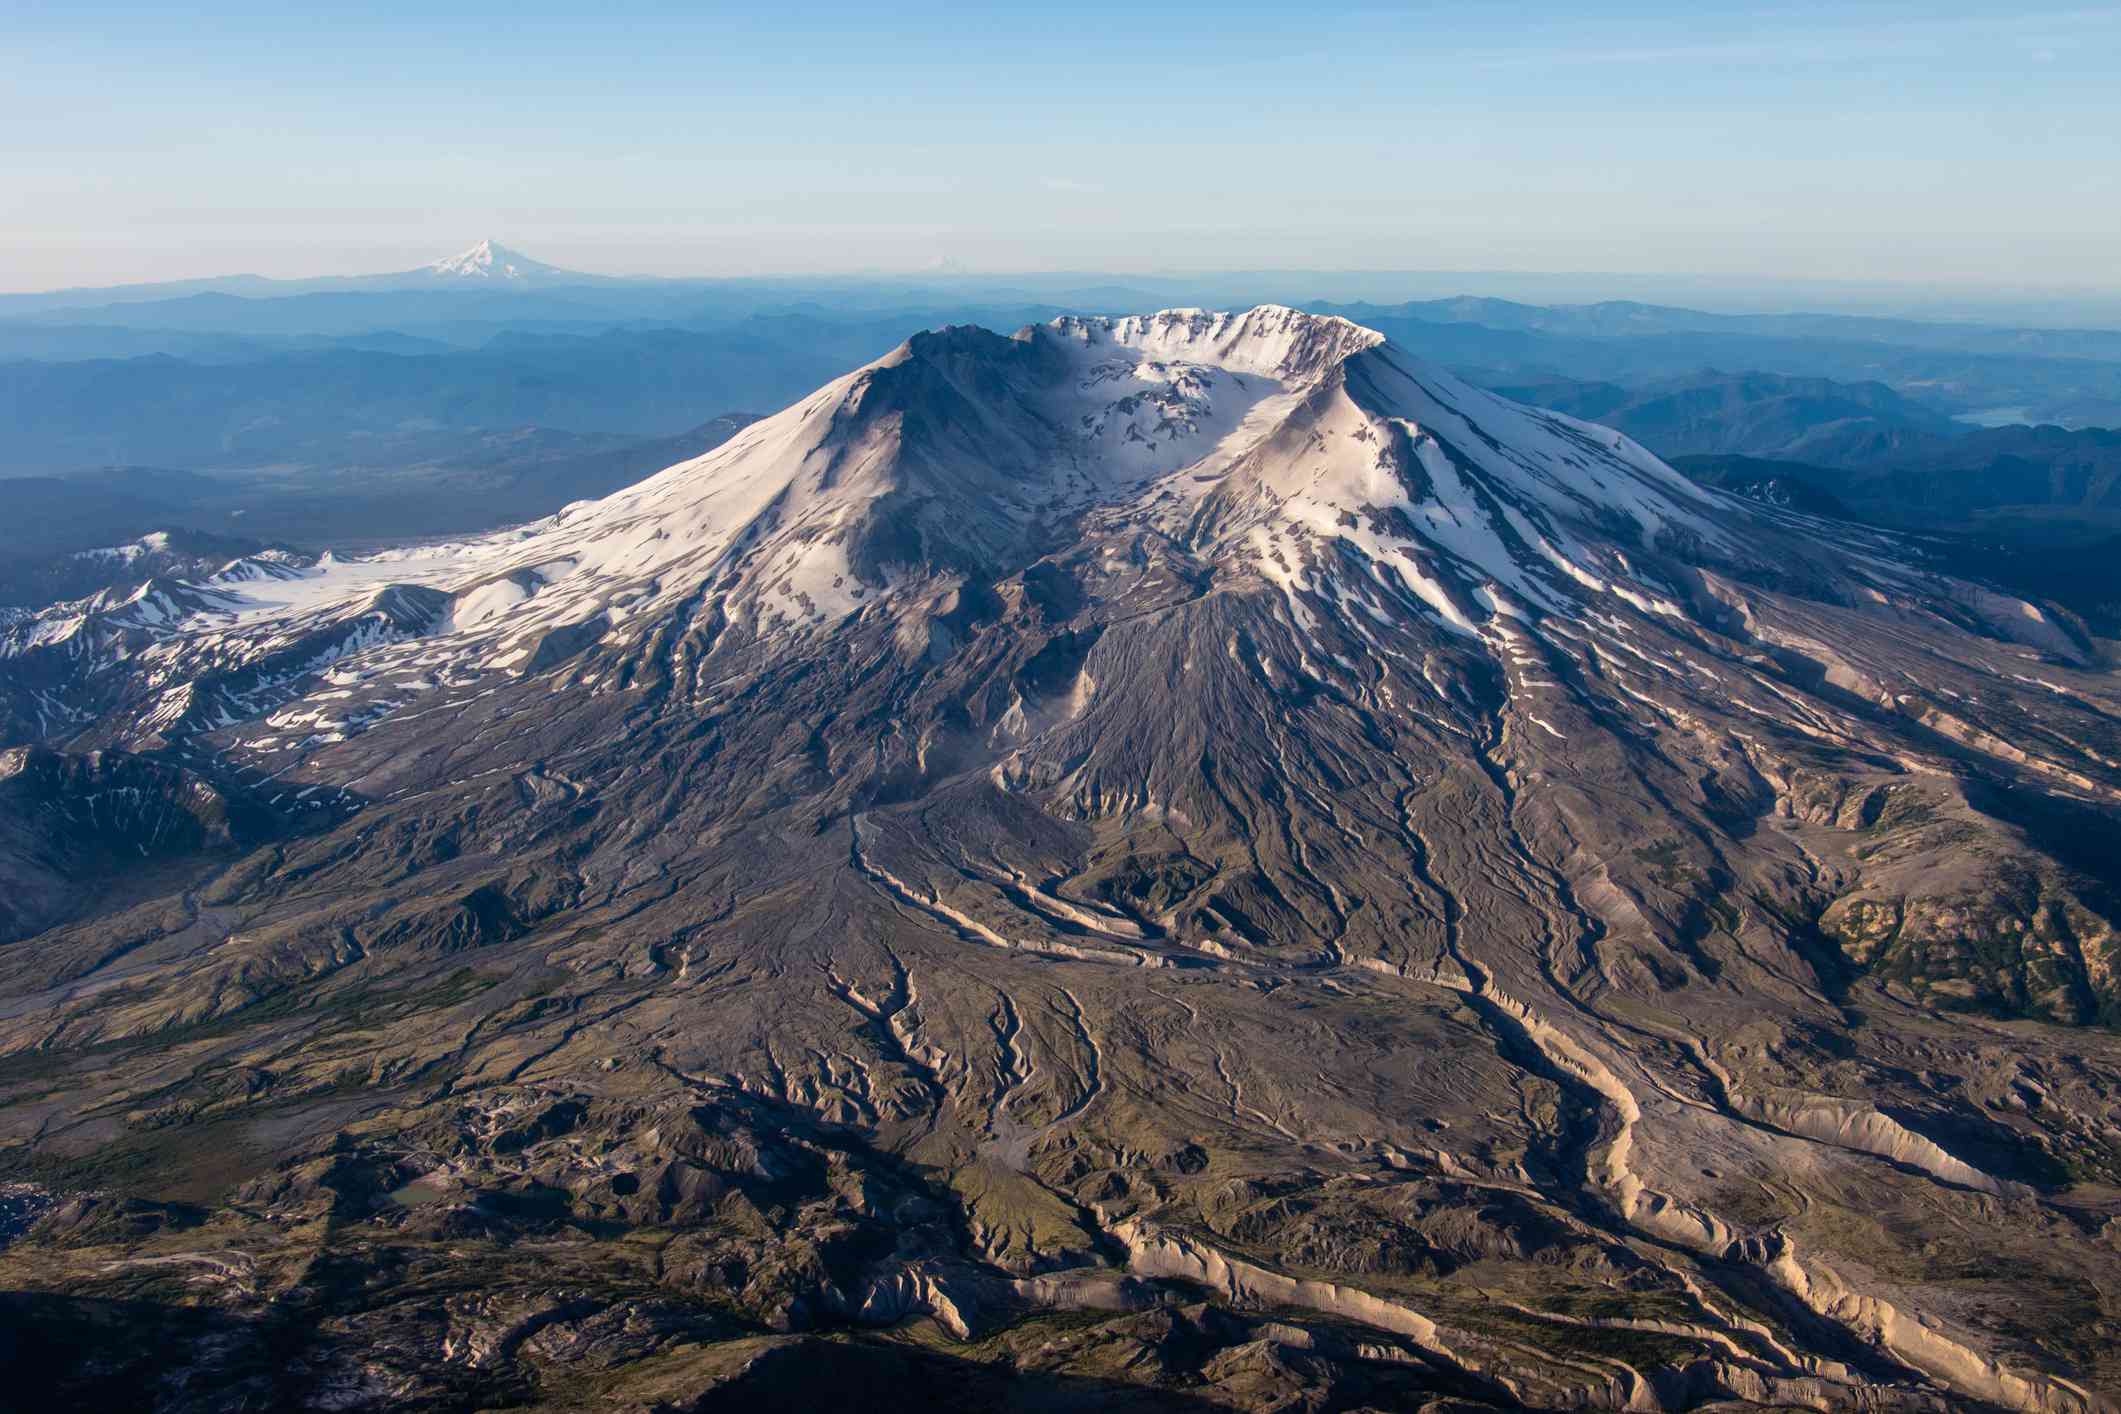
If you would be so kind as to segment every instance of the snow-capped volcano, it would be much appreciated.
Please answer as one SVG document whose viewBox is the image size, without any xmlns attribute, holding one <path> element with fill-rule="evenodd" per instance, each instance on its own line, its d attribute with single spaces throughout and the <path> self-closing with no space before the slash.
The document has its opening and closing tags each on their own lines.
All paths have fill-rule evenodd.
<svg viewBox="0 0 2121 1414">
<path fill-rule="evenodd" d="M 542 672 L 566 661 L 585 682 L 628 682 L 644 644 L 696 637 L 698 652 L 829 630 L 857 614 L 925 620 L 941 595 L 1010 576 L 1083 536 L 1149 538 L 1186 554 L 1222 593 L 1263 585 L 1303 624 L 1325 606 L 1360 639 L 1378 622 L 1430 634 L 1506 666 L 1522 660 L 1525 635 L 1547 619 L 1596 637 L 1633 622 L 1722 632 L 1737 613 L 1720 576 L 1767 576 L 1879 615 L 1943 612 L 1996 638 L 2077 661 L 2083 645 L 2031 606 L 1926 576 L 1873 535 L 1812 525 L 1697 488 L 1620 434 L 1481 392 L 1344 320 L 1267 305 L 1238 315 L 1179 310 L 1126 318 L 1067 317 L 1005 337 L 967 326 L 923 334 L 710 452 L 599 501 L 573 504 L 547 520 L 483 538 L 257 575 L 248 561 L 197 585 L 146 588 L 126 605 L 14 626 L 17 652 L 98 633 L 149 632 L 154 642 L 121 664 L 130 705 L 108 721 L 121 741 L 191 723 L 230 727 L 244 713 L 199 694 L 194 665 L 274 661 L 274 689 L 242 696 L 258 712 L 320 686 L 342 698 L 348 675 L 402 705 L 391 684 Z M 489 242 L 462 258 L 467 270 L 508 271 L 516 257 Z M 306 678 L 290 643 L 332 665 L 328 678 Z"/>
<path fill-rule="evenodd" d="M 1167 1279 L 1220 1309 L 1097 1345 L 1101 1372 L 1196 1343 L 1228 1370 L 1271 1343 L 1310 1368 L 1448 1376 L 1418 1391 L 1339 1383 L 1315 1402 L 1414 1408 L 1469 1390 L 1491 1408 L 2099 1408 L 2064 1355 L 2024 1344 L 2023 1300 L 2121 1286 L 2107 1219 L 2121 1051 L 2072 1024 L 2121 1015 L 2121 908 L 2099 876 L 2121 817 L 2121 694 L 2103 646 L 2062 613 L 1931 571 L 1902 539 L 1700 490 L 1618 433 L 1482 393 L 1354 323 L 1271 306 L 926 332 L 697 458 L 510 532 L 356 558 L 260 557 L 0 622 L 8 745 L 114 748 L 84 770 L 34 750 L 0 758 L 0 876 L 44 935 L 8 942 L 0 1047 L 75 1067 L 13 1141 L 37 1144 L 62 1111 L 179 1123 L 271 1101 L 278 1170 L 200 1231 L 221 1271 L 232 1241 L 292 1243 L 296 1208 L 403 1234 L 409 1179 L 464 1195 L 428 1232 L 470 1245 L 527 1206 L 473 1201 L 529 1184 L 586 1223 L 536 1260 L 578 1263 L 603 1231 L 653 1231 L 687 1279 L 766 1322 L 938 1320 L 962 1338 L 1082 1305 L 1175 1322 Z M 211 823 L 262 846 L 185 873 Z M 528 1308 L 500 1303 L 478 1348 L 503 1349 Z M 100 820 L 156 864 L 90 853 Z M 360 1110 L 300 1102 L 370 1086 Z M 142 872 L 85 905 L 83 880 Z"/>
<path fill-rule="evenodd" d="M 522 284 L 574 277 L 561 268 L 536 260 L 491 240 L 482 240 L 471 248 L 421 267 L 420 273 L 451 281 L 485 281 Z"/>
</svg>

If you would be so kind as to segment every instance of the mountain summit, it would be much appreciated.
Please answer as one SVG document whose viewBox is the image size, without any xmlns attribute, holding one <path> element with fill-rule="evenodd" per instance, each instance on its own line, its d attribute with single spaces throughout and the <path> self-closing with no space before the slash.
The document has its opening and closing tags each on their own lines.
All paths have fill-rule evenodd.
<svg viewBox="0 0 2121 1414">
<path fill-rule="evenodd" d="M 421 270 L 438 278 L 467 281 L 489 281 L 525 284 L 562 278 L 572 278 L 570 272 L 531 258 L 491 240 L 483 240 L 476 245 L 456 255 L 432 262 Z"/>
<path fill-rule="evenodd" d="M 545 1400 L 659 1400 L 1035 1369 L 1104 1401 L 1121 1375 L 1147 1407 L 1723 1407 L 2101 1409 L 2118 1373 L 2096 1293 L 2121 1286 L 2107 1219 L 2121 1051 L 2095 1024 L 2121 1014 L 2113 901 L 2096 877 L 2121 834 L 2121 702 L 2106 646 L 2061 612 L 1936 572 L 1909 541 L 1698 489 L 1616 432 L 1482 393 L 1351 322 L 1267 306 L 929 332 L 640 485 L 500 534 L 352 559 L 257 558 L 0 624 L 10 756 L 0 758 L 0 859 L 17 897 L 0 963 L 0 1045 L 26 1076 L 0 1134 L 50 1172 L 125 1172 L 115 1145 L 198 1175 L 182 1227 L 93 1206 L 46 1230 L 37 1260 L 87 1296 L 132 1260 L 231 1272 L 227 1298 L 299 1309 L 317 1388 L 442 1401 L 534 1387 Z"/>
</svg>

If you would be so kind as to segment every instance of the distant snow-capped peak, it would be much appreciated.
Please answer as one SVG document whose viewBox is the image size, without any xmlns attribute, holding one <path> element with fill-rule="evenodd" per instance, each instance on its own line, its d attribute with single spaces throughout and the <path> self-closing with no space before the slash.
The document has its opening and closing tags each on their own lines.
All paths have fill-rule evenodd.
<svg viewBox="0 0 2121 1414">
<path fill-rule="evenodd" d="M 487 280 L 518 281 L 563 273 L 556 267 L 536 260 L 491 240 L 483 240 L 476 245 L 456 255 L 433 262 L 423 269 L 438 277 Z"/>
</svg>

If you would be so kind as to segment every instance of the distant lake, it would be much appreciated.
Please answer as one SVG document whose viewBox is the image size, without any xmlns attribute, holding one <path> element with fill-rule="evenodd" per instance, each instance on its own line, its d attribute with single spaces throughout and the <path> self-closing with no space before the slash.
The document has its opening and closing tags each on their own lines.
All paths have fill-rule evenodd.
<svg viewBox="0 0 2121 1414">
<path fill-rule="evenodd" d="M 1978 410 L 1955 415 L 1953 421 L 1978 427 L 1988 428 L 2031 423 L 2030 408 L 2025 406 L 2011 406 Z"/>
</svg>

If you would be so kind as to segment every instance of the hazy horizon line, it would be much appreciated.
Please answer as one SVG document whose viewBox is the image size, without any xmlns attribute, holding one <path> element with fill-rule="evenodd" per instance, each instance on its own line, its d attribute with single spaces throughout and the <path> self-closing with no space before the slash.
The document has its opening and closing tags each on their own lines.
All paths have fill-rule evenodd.
<svg viewBox="0 0 2121 1414">
<path fill-rule="evenodd" d="M 686 272 L 593 270 L 547 261 L 512 242 L 489 238 L 428 262 L 412 265 L 277 276 L 239 268 L 184 275 L 31 286 L 0 286 L 0 296 L 60 295 L 244 280 L 279 285 L 379 279 L 412 275 L 488 243 L 533 260 L 555 275 L 640 284 L 879 281 L 930 282 L 1020 280 L 1048 281 L 1168 281 L 1319 277 L 1342 279 L 1508 279 L 1654 281 L 1677 285 L 1799 287 L 1856 292 L 1870 290 L 1994 296 L 2121 297 L 2121 284 L 1972 277 L 1887 277 L 1766 271 L 1714 272 L 1663 269 L 1559 268 L 1542 266 L 1259 264 L 1142 267 L 965 265 L 957 262 L 904 266 L 879 265 L 838 269 L 792 268 Z M 1600 302 L 1640 302 L 1618 297 Z"/>
</svg>

